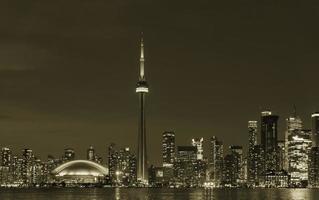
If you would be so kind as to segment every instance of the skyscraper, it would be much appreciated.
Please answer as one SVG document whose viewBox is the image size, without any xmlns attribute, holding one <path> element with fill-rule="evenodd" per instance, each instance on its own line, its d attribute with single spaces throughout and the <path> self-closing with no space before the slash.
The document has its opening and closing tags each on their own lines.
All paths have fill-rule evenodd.
<svg viewBox="0 0 319 200">
<path fill-rule="evenodd" d="M 319 145 L 319 112 L 316 112 L 311 115 L 312 121 L 312 146 L 314 147 L 318 147 Z"/>
<path fill-rule="evenodd" d="M 109 172 L 112 184 L 112 185 L 117 186 L 133 186 L 136 182 L 136 159 L 135 155 L 131 153 L 130 149 L 128 147 L 117 150 L 114 149 L 114 145 L 111 144 L 109 154 L 110 154 L 109 158 L 111 159 L 109 162 Z"/>
<path fill-rule="evenodd" d="M 172 168 L 174 163 L 175 157 L 175 133 L 171 131 L 167 131 L 163 133 L 162 149 L 163 157 L 163 167 L 168 167 Z"/>
<path fill-rule="evenodd" d="M 221 186 L 223 173 L 223 161 L 224 157 L 223 148 L 223 142 L 218 140 L 216 136 L 214 136 L 211 138 L 210 147 L 211 151 L 210 154 L 209 165 L 210 179 L 213 183 L 215 187 L 217 187 Z"/>
<path fill-rule="evenodd" d="M 278 146 L 277 149 L 278 165 L 278 169 L 281 170 L 285 169 L 285 161 L 287 160 L 286 157 L 285 151 L 286 153 L 285 147 L 286 149 L 285 145 L 285 141 L 281 140 L 278 140 L 277 142 Z"/>
<path fill-rule="evenodd" d="M 146 183 L 148 179 L 147 155 L 146 142 L 146 134 L 145 113 L 145 101 L 146 95 L 148 92 L 148 84 L 145 77 L 144 70 L 144 61 L 145 63 L 144 54 L 144 48 L 143 37 L 141 40 L 140 65 L 140 70 L 139 79 L 137 83 L 136 92 L 139 96 L 139 114 L 138 135 L 138 149 L 137 160 L 138 158 L 137 167 L 137 179 L 143 183 Z"/>
<path fill-rule="evenodd" d="M 34 157 L 33 153 L 31 149 L 24 149 L 22 152 L 22 159 L 23 157 L 22 166 L 22 175 L 23 183 L 26 185 L 28 185 L 32 183 L 33 181 L 33 169 Z"/>
<path fill-rule="evenodd" d="M 308 159 L 309 159 L 308 155 L 310 151 L 311 147 L 311 130 L 300 130 L 289 135 L 288 139 L 289 143 L 288 144 L 288 172 L 290 173 L 291 177 L 291 183 L 295 186 L 301 186 L 302 182 L 304 182 L 308 180 Z"/>
<path fill-rule="evenodd" d="M 4 146 L 1 150 L 1 163 L 0 165 L 4 167 L 9 167 L 11 163 L 11 150 L 9 148 L 5 147 Z"/>
<path fill-rule="evenodd" d="M 193 146 L 178 146 L 177 149 L 177 157 L 174 168 L 175 172 L 175 183 L 176 185 L 189 187 L 195 184 L 196 183 L 196 179 L 194 167 L 195 162 L 197 159 L 197 148 Z"/>
<path fill-rule="evenodd" d="M 265 170 L 275 170 L 273 171 L 279 170 L 278 159 L 277 150 L 278 152 L 277 138 L 278 140 L 278 122 L 279 116 L 275 115 L 272 115 L 271 111 L 263 111 L 261 117 L 261 144 L 264 150 Z"/>
<path fill-rule="evenodd" d="M 264 156 L 263 147 L 260 145 L 255 145 L 253 149 L 252 156 L 253 154 L 252 161 L 252 172 L 251 176 L 250 185 L 255 186 L 259 186 L 262 179 L 262 177 L 264 170 Z"/>
<path fill-rule="evenodd" d="M 302 128 L 302 122 L 300 118 L 296 114 L 296 112 L 294 112 L 294 115 L 286 119 L 286 124 L 285 141 L 285 154 L 284 169 L 288 171 L 289 167 L 289 155 L 292 155 L 288 152 L 289 150 L 288 146 L 292 141 L 293 137 L 289 137 L 293 135 L 297 135 L 299 134 Z"/>
<path fill-rule="evenodd" d="M 233 145 L 228 148 L 230 148 L 230 152 L 233 156 L 234 160 L 234 165 L 236 184 L 240 184 L 243 183 L 244 177 L 243 160 L 243 150 L 242 146 L 239 146 Z"/>
<path fill-rule="evenodd" d="M 319 112 L 316 112 L 311 115 L 312 121 L 312 146 L 311 150 L 309 154 L 308 175 L 309 176 L 308 178 L 309 186 L 318 188 L 319 186 Z"/>
<path fill-rule="evenodd" d="M 252 184 L 255 182 L 254 167 L 254 148 L 257 144 L 257 121 L 248 121 L 248 136 L 249 144 L 248 149 L 247 164 L 248 178 L 248 182 Z"/>
<path fill-rule="evenodd" d="M 203 138 L 196 138 L 192 139 L 192 146 L 193 146 L 197 148 L 197 160 L 203 160 Z"/>
</svg>

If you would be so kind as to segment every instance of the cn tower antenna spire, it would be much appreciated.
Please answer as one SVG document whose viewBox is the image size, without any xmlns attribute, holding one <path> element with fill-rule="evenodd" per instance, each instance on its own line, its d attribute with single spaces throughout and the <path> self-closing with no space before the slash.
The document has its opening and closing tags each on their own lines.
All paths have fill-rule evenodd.
<svg viewBox="0 0 319 200">
<path fill-rule="evenodd" d="M 144 67 L 144 61 L 145 63 L 144 54 L 144 44 L 143 37 L 143 33 L 142 31 L 141 37 L 140 52 L 141 50 L 140 55 L 140 78 L 139 76 L 140 80 L 145 80 Z"/>
</svg>

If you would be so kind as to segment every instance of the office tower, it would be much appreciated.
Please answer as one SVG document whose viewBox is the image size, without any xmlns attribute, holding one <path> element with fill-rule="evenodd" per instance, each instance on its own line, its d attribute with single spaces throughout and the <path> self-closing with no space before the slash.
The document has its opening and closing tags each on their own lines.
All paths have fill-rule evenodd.
<svg viewBox="0 0 319 200">
<path fill-rule="evenodd" d="M 75 159 L 75 153 L 74 149 L 70 148 L 68 148 L 64 150 L 64 152 L 63 161 L 66 162 L 70 161 Z"/>
<path fill-rule="evenodd" d="M 312 121 L 312 146 L 315 147 L 319 146 L 319 112 L 316 112 L 311 115 Z"/>
<path fill-rule="evenodd" d="M 22 179 L 25 186 L 29 185 L 33 183 L 33 171 L 34 157 L 33 153 L 31 149 L 24 149 L 22 152 Z"/>
<path fill-rule="evenodd" d="M 18 156 L 12 156 L 11 167 L 12 175 L 12 179 L 14 183 L 20 182 L 19 181 L 21 178 L 21 164 L 19 162 L 21 161 L 21 157 L 19 160 Z"/>
<path fill-rule="evenodd" d="M 262 146 L 260 145 L 255 145 L 252 151 L 252 169 L 251 180 L 250 184 L 253 186 L 259 186 L 264 172 L 264 151 Z"/>
<path fill-rule="evenodd" d="M 148 84 L 145 77 L 144 70 L 144 46 L 143 39 L 142 37 L 141 44 L 140 65 L 140 71 L 139 78 L 136 89 L 136 93 L 138 93 L 139 97 L 139 114 L 138 135 L 138 152 L 137 157 L 138 161 L 137 166 L 137 179 L 145 185 L 148 179 L 147 172 L 148 174 L 147 159 L 146 139 L 145 108 L 145 101 L 146 95 L 148 92 Z"/>
<path fill-rule="evenodd" d="M 223 142 L 218 140 L 216 136 L 214 136 L 211 138 L 210 145 L 210 150 L 211 148 L 209 163 L 210 179 L 215 187 L 220 187 L 222 182 L 223 170 L 223 161 L 224 157 L 223 148 Z"/>
<path fill-rule="evenodd" d="M 11 172 L 11 164 L 12 166 L 11 159 L 11 150 L 9 148 L 5 147 L 4 146 L 1 150 L 1 155 L 0 172 L 0 184 L 4 185 L 9 183 L 11 180 L 12 175 Z"/>
<path fill-rule="evenodd" d="M 291 177 L 291 183 L 295 186 L 302 186 L 302 184 L 308 180 L 308 159 L 309 159 L 308 155 L 311 149 L 312 142 L 311 139 L 311 130 L 302 130 L 298 131 L 295 131 L 291 133 L 288 137 L 288 142 L 289 140 L 288 147 L 288 172 L 290 173 Z"/>
<path fill-rule="evenodd" d="M 319 147 L 312 147 L 309 154 L 308 169 L 308 186 L 312 188 L 319 188 Z"/>
<path fill-rule="evenodd" d="M 175 137 L 175 133 L 171 131 L 167 131 L 163 133 L 162 149 L 163 161 L 163 183 L 165 186 L 169 186 L 174 176 L 174 168 L 173 168 L 175 160 Z"/>
<path fill-rule="evenodd" d="M 224 158 L 223 172 L 223 176 L 222 185 L 225 187 L 235 187 L 237 186 L 237 182 L 236 165 L 236 159 L 234 154 L 227 154 Z"/>
<path fill-rule="evenodd" d="M 3 147 L 1 150 L 1 166 L 6 167 L 10 167 L 11 161 L 11 156 L 12 154 L 10 149 L 6 147 Z"/>
<path fill-rule="evenodd" d="M 234 164 L 235 176 L 237 185 L 239 185 L 243 183 L 244 179 L 243 159 L 243 150 L 242 146 L 237 146 L 233 145 L 228 148 L 230 148 L 230 152 L 233 156 L 234 160 Z"/>
<path fill-rule="evenodd" d="M 175 157 L 175 133 L 173 132 L 164 132 L 163 135 L 162 147 L 163 161 L 163 167 L 168 167 L 172 168 L 174 163 Z"/>
<path fill-rule="evenodd" d="M 298 134 L 301 130 L 303 125 L 302 124 L 302 120 L 298 117 L 296 113 L 296 108 L 293 115 L 293 116 L 288 117 L 286 120 L 286 124 L 285 139 L 285 156 L 284 169 L 288 171 L 289 165 L 289 156 L 288 147 L 290 142 L 289 138 L 291 139 L 293 138 L 289 136 Z"/>
<path fill-rule="evenodd" d="M 113 186 L 133 186 L 136 182 L 136 156 L 132 153 L 128 147 L 117 150 L 116 149 L 114 144 L 109 145 L 109 160 L 108 164 L 109 172 L 110 179 Z"/>
<path fill-rule="evenodd" d="M 194 138 L 193 140 L 192 138 L 192 142 L 191 144 L 197 148 L 197 159 L 199 160 L 203 160 L 203 138 Z"/>
<path fill-rule="evenodd" d="M 195 184 L 196 180 L 195 174 L 194 171 L 194 164 L 197 159 L 197 148 L 193 146 L 178 146 L 177 149 L 177 159 L 174 165 L 175 181 L 176 186 L 189 187 L 190 187 Z"/>
<path fill-rule="evenodd" d="M 208 163 L 207 165 L 207 159 L 196 159 L 193 164 L 194 178 L 193 186 L 196 187 L 200 187 L 204 185 L 204 183 L 207 179 L 206 175 Z"/>
<path fill-rule="evenodd" d="M 269 111 L 263 111 L 261 117 L 261 144 L 264 150 L 265 170 L 266 171 L 268 170 L 275 171 L 279 170 L 278 159 L 278 153 L 277 155 L 278 146 L 277 142 L 278 136 L 278 121 L 279 117 L 276 115 L 271 115 L 273 114 Z"/>
<path fill-rule="evenodd" d="M 113 186 L 113 184 L 116 180 L 116 179 L 117 163 L 118 156 L 116 150 L 115 144 L 113 143 L 111 143 L 108 148 L 108 161 L 109 177 L 112 184 Z"/>
<path fill-rule="evenodd" d="M 123 148 L 118 151 L 117 171 L 116 173 L 119 179 L 120 176 L 120 184 L 127 186 L 132 186 L 136 181 L 136 158 L 134 154 L 132 153 L 128 147 L 124 148 Z"/>
<path fill-rule="evenodd" d="M 95 151 L 93 147 L 94 146 L 90 146 L 88 150 L 87 148 L 87 160 L 94 161 L 95 161 Z"/>
<path fill-rule="evenodd" d="M 285 151 L 286 153 L 285 141 L 281 140 L 278 140 L 277 142 L 278 146 L 277 148 L 278 164 L 278 169 L 281 170 L 285 170 L 285 163 L 287 159 L 286 160 L 286 155 Z"/>
<path fill-rule="evenodd" d="M 257 121 L 248 121 L 248 146 L 247 167 L 247 176 L 248 182 L 249 184 L 253 184 L 255 182 L 254 167 L 254 148 L 257 144 Z"/>
<path fill-rule="evenodd" d="M 311 129 L 312 135 L 312 147 L 309 154 L 308 173 L 308 182 L 310 187 L 318 188 L 319 186 L 319 112 L 316 112 L 311 115 L 312 121 L 312 131 Z"/>
</svg>

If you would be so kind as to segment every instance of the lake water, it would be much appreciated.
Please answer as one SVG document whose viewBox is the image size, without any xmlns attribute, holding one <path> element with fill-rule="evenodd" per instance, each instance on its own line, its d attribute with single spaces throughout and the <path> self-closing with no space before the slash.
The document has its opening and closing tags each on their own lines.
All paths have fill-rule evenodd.
<svg viewBox="0 0 319 200">
<path fill-rule="evenodd" d="M 204 199 L 223 200 L 234 200 L 238 199 L 243 200 L 263 200 L 267 199 L 290 200 L 319 200 L 319 190 L 311 189 L 215 189 L 211 191 L 208 191 L 204 189 L 168 189 L 146 188 L 61 188 L 39 189 L 8 189 L 2 188 L 0 191 L 0 200 L 76 200 L 102 200 L 106 199 L 125 200 L 129 199 L 136 200 L 174 200 L 172 199 L 183 200 L 189 199 L 196 200 Z"/>
</svg>

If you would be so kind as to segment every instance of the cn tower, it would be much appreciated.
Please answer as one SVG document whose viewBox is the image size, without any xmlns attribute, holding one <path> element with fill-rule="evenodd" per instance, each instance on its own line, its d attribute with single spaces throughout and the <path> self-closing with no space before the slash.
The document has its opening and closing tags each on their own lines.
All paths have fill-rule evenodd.
<svg viewBox="0 0 319 200">
<path fill-rule="evenodd" d="M 139 117 L 138 128 L 138 149 L 137 160 L 138 158 L 137 165 L 137 177 L 138 181 L 144 184 L 148 183 L 148 172 L 147 159 L 146 138 L 145 113 L 145 101 L 146 95 L 148 92 L 148 85 L 145 77 L 144 70 L 144 61 L 145 63 L 144 54 L 144 48 L 143 37 L 141 38 L 140 55 L 140 66 L 139 79 L 137 83 L 136 92 L 139 96 L 139 114 L 138 119 Z"/>
</svg>

